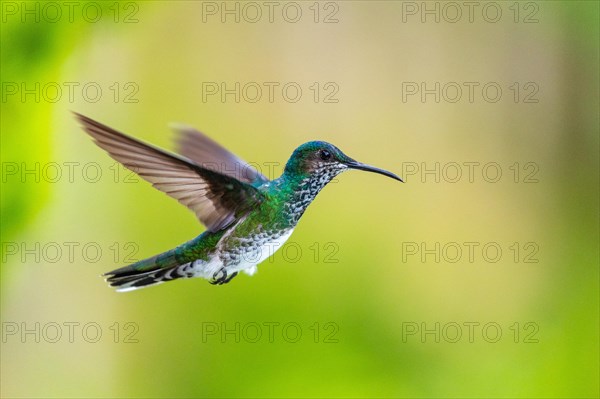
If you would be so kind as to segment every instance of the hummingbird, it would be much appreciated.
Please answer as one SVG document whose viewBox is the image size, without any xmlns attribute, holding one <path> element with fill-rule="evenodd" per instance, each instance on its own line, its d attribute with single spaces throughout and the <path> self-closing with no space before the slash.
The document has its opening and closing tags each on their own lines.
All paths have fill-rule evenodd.
<svg viewBox="0 0 600 399">
<path fill-rule="evenodd" d="M 247 163 L 202 133 L 188 126 L 175 126 L 177 153 L 172 153 L 124 134 L 81 114 L 74 113 L 83 128 L 107 154 L 161 191 L 174 198 L 191 210 L 206 228 L 201 234 L 171 250 L 103 274 L 110 286 L 121 292 L 129 291 L 183 278 L 203 278 L 215 285 L 227 284 L 241 271 L 252 276 L 257 270 L 257 266 L 282 246 L 291 235 L 304 212 L 323 188 L 340 173 L 352 169 L 377 173 L 402 182 L 401 178 L 391 172 L 361 163 L 349 157 L 334 145 L 323 141 L 311 141 L 303 144 L 294 150 L 279 178 L 270 180 Z"/>
</svg>

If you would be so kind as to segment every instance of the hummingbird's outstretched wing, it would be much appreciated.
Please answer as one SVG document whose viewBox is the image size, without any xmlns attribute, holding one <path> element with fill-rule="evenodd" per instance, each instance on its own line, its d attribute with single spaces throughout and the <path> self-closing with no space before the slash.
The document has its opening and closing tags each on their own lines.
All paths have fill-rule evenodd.
<svg viewBox="0 0 600 399">
<path fill-rule="evenodd" d="M 86 132 L 92 136 L 98 146 L 107 151 L 110 156 L 149 182 L 155 187 L 176 199 L 194 212 L 202 223 L 211 231 L 217 231 L 226 227 L 262 202 L 264 197 L 255 187 L 236 179 L 199 166 L 189 159 L 168 152 L 128 136 L 85 116 L 75 113 Z"/>
<path fill-rule="evenodd" d="M 270 180 L 247 163 L 199 131 L 189 126 L 175 124 L 171 126 L 176 133 L 177 152 L 192 160 L 198 164 L 206 168 L 229 176 L 250 184 L 256 187 Z"/>
</svg>

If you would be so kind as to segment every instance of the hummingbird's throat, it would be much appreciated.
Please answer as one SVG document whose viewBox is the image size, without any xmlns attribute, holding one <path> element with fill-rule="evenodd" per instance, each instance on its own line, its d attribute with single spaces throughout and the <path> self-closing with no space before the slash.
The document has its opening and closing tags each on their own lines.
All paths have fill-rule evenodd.
<svg viewBox="0 0 600 399">
<path fill-rule="evenodd" d="M 285 203 L 284 212 L 294 227 L 304 212 L 320 191 L 334 178 L 348 168 L 344 164 L 339 167 L 316 170 L 310 176 L 300 180 L 296 187 L 293 191 L 290 199 Z"/>
</svg>

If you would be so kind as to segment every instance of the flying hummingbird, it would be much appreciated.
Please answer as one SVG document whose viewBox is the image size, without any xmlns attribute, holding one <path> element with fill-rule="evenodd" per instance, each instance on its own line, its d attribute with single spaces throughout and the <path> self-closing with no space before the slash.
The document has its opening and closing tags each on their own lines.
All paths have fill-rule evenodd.
<svg viewBox="0 0 600 399">
<path fill-rule="evenodd" d="M 270 256 L 289 238 L 301 216 L 322 188 L 341 172 L 350 169 L 355 169 L 378 173 L 403 182 L 401 178 L 390 172 L 355 161 L 333 145 L 322 141 L 312 141 L 301 145 L 292 154 L 279 178 L 270 180 L 239 158 L 197 130 L 187 127 L 176 128 L 179 155 L 165 151 L 119 132 L 90 118 L 76 113 L 85 131 L 114 159 L 193 211 L 207 230 L 195 238 L 171 250 L 104 274 L 108 283 L 119 291 L 128 291 L 181 278 L 202 277 L 214 284 L 226 284 L 241 271 L 253 276 L 259 264 Z"/>
</svg>

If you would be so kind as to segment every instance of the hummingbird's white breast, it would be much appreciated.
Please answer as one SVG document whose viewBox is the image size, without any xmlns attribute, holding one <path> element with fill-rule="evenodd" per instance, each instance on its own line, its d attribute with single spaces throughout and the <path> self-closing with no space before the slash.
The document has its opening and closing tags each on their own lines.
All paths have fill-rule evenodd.
<svg viewBox="0 0 600 399">
<path fill-rule="evenodd" d="M 257 265 L 261 263 L 271 256 L 282 247 L 292 234 L 294 229 L 290 229 L 283 232 L 279 235 L 268 236 L 249 251 L 242 254 L 241 260 L 236 266 L 232 265 L 227 268 L 229 274 L 230 272 L 243 271 L 249 275 L 253 275 L 257 270 Z"/>
<path fill-rule="evenodd" d="M 208 262 L 200 260 L 193 262 L 194 273 L 195 277 L 200 277 L 210 280 L 224 267 L 228 275 L 242 271 L 249 275 L 253 275 L 257 270 L 257 265 L 261 263 L 275 253 L 289 238 L 292 234 L 294 229 L 282 230 L 267 232 L 261 232 L 249 237 L 238 237 L 234 236 L 235 229 L 232 229 L 232 233 L 222 237 L 217 246 L 217 250 Z"/>
</svg>

